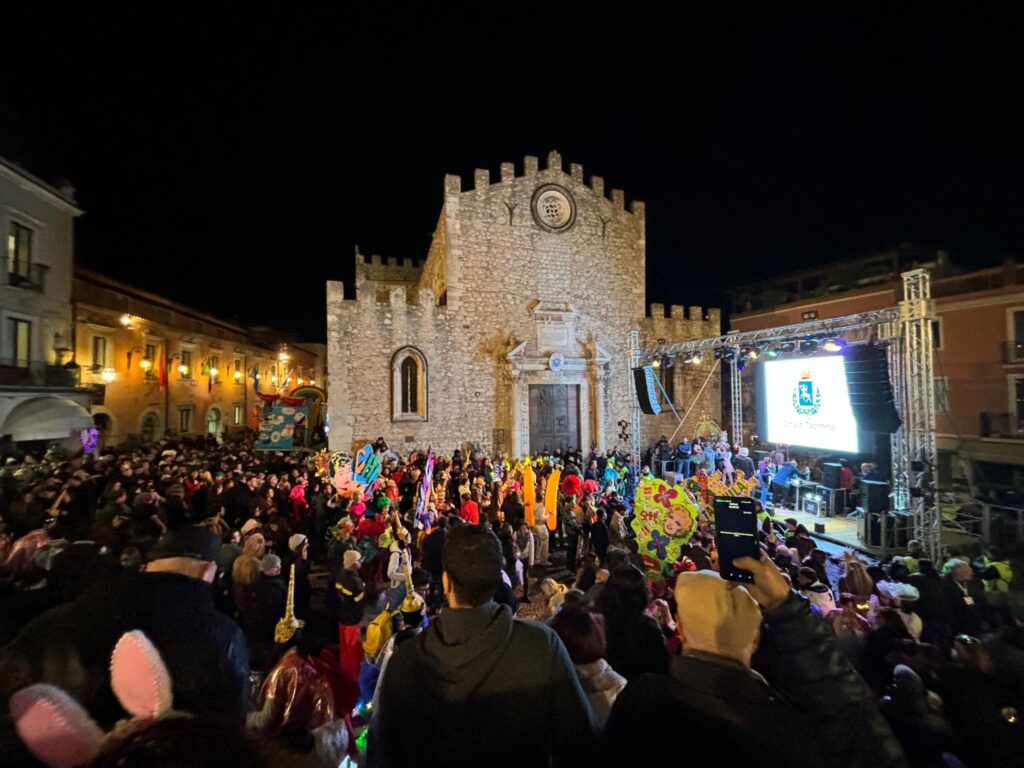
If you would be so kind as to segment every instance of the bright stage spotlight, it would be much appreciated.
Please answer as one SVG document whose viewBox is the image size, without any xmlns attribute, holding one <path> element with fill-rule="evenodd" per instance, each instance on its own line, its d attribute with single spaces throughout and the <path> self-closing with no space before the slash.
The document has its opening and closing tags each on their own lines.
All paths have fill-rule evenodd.
<svg viewBox="0 0 1024 768">
<path fill-rule="evenodd" d="M 778 357 L 782 354 L 782 350 L 780 346 L 776 344 L 771 344 L 767 349 L 765 353 L 768 358 L 774 359 Z"/>
<path fill-rule="evenodd" d="M 840 338 L 826 340 L 822 346 L 823 350 L 830 353 L 840 353 L 845 349 L 846 343 Z"/>
</svg>

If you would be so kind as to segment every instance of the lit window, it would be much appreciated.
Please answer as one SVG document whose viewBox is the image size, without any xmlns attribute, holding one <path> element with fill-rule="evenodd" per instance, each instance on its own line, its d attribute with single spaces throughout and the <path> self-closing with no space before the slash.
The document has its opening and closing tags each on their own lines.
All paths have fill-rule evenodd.
<svg viewBox="0 0 1024 768">
<path fill-rule="evenodd" d="M 11 221 L 8 237 L 8 271 L 10 276 L 25 279 L 30 278 L 30 269 L 32 258 L 33 230 L 19 223 Z"/>
<path fill-rule="evenodd" d="M 106 366 L 107 356 L 107 338 L 102 336 L 93 336 L 92 341 L 92 371 L 99 372 Z"/>
<path fill-rule="evenodd" d="M 393 404 L 392 411 L 394 420 L 427 420 L 427 372 L 425 359 L 418 350 L 408 347 L 398 351 L 392 359 Z"/>
<path fill-rule="evenodd" d="M 180 357 L 179 372 L 182 379 L 187 380 L 192 378 L 192 355 L 190 350 L 182 350 Z"/>
<path fill-rule="evenodd" d="M 243 406 L 235 404 L 234 407 L 234 425 L 241 425 L 243 420 Z"/>
<path fill-rule="evenodd" d="M 31 358 L 30 348 L 31 342 L 31 323 L 27 321 L 18 319 L 11 319 L 10 324 L 12 360 L 12 364 L 17 367 L 28 368 Z"/>
</svg>

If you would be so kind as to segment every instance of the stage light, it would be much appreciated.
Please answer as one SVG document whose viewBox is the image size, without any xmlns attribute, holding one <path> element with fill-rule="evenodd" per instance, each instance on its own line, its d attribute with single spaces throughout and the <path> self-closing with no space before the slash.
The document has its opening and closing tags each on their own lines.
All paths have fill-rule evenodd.
<svg viewBox="0 0 1024 768">
<path fill-rule="evenodd" d="M 808 355 L 815 353 L 818 349 L 818 340 L 806 337 L 799 343 L 799 350 L 801 354 Z"/>
<path fill-rule="evenodd" d="M 743 371 L 746 364 L 746 360 L 741 356 L 736 362 L 737 371 Z"/>
<path fill-rule="evenodd" d="M 698 352 L 694 352 L 689 356 L 684 359 L 685 363 L 693 365 L 700 364 L 702 361 L 702 353 Z"/>
<path fill-rule="evenodd" d="M 822 346 L 823 350 L 830 353 L 837 353 L 841 352 L 845 349 L 846 343 L 841 339 L 838 338 L 826 340 Z"/>
<path fill-rule="evenodd" d="M 746 355 L 747 359 L 753 361 L 758 359 L 760 353 L 757 348 L 751 348 L 746 351 Z"/>
<path fill-rule="evenodd" d="M 766 352 L 766 356 L 773 359 L 779 357 L 782 353 L 782 349 L 777 344 L 772 344 L 767 348 Z"/>
<path fill-rule="evenodd" d="M 664 367 L 669 368 L 673 367 L 674 363 L 674 355 L 669 355 L 667 354 L 662 356 L 662 363 Z"/>
<path fill-rule="evenodd" d="M 661 364 L 661 362 L 660 358 L 655 357 L 650 363 L 653 368 L 660 368 Z"/>
</svg>

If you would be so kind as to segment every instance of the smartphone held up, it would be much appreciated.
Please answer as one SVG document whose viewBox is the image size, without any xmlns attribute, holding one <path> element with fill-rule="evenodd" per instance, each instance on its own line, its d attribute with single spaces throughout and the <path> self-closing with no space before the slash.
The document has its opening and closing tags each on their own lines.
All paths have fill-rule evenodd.
<svg viewBox="0 0 1024 768">
<path fill-rule="evenodd" d="M 717 497 L 714 501 L 716 540 L 719 557 L 720 577 L 733 581 L 753 583 L 753 575 L 750 571 L 737 568 L 733 565 L 734 559 L 748 556 L 754 559 L 759 559 L 758 522 L 753 499 L 746 497 Z"/>
</svg>

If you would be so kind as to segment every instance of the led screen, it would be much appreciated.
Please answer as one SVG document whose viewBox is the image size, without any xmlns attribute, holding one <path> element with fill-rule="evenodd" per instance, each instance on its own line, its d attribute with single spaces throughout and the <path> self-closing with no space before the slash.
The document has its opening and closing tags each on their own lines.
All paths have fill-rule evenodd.
<svg viewBox="0 0 1024 768">
<path fill-rule="evenodd" d="M 843 357 L 838 355 L 815 357 L 805 357 L 759 362 L 763 391 L 761 401 L 764 412 L 765 435 L 768 442 L 853 453 L 858 452 L 858 428 L 851 409 Z"/>
</svg>

